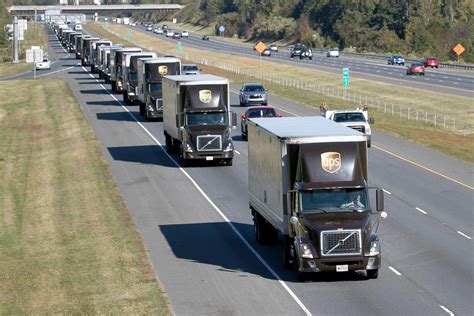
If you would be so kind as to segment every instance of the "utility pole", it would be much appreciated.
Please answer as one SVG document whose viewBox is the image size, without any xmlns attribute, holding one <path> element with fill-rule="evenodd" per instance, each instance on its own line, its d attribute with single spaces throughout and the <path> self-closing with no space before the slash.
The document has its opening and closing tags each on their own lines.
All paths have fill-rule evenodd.
<svg viewBox="0 0 474 316">
<path fill-rule="evenodd" d="M 13 63 L 19 63 L 19 37 L 18 18 L 19 17 L 15 16 L 13 18 Z"/>
</svg>

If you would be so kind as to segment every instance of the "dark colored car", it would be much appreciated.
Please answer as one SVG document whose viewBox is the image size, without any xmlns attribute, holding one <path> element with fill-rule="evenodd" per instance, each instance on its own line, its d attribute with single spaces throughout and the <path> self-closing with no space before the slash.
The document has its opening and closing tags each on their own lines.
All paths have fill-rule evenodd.
<svg viewBox="0 0 474 316">
<path fill-rule="evenodd" d="M 311 60 L 313 59 L 313 55 L 312 50 L 311 48 L 304 47 L 300 54 L 300 59 L 302 59 L 307 58 Z"/>
<path fill-rule="evenodd" d="M 266 48 L 262 51 L 261 56 L 271 56 L 271 49 L 267 47 L 268 48 Z"/>
<path fill-rule="evenodd" d="M 281 114 L 277 114 L 274 108 L 270 106 L 252 106 L 254 107 L 249 107 L 243 115 L 241 115 L 241 131 L 242 139 L 246 140 L 247 138 L 247 127 L 248 119 L 253 118 L 263 118 L 282 117 L 282 115 Z"/>
<path fill-rule="evenodd" d="M 388 64 L 391 65 L 403 65 L 405 64 L 405 60 L 402 56 L 396 55 L 394 55 L 388 59 Z"/>
<path fill-rule="evenodd" d="M 409 75 L 419 74 L 420 76 L 424 76 L 425 74 L 425 68 L 423 63 L 413 63 L 409 66 L 408 66 L 406 74 Z"/>
<path fill-rule="evenodd" d="M 298 58 L 305 49 L 305 46 L 302 44 L 295 44 L 293 48 L 291 49 L 290 56 L 292 58 L 296 56 L 298 56 Z"/>
<path fill-rule="evenodd" d="M 423 62 L 425 67 L 438 68 L 439 68 L 439 60 L 436 58 L 432 57 L 428 57 L 423 60 Z"/>
<path fill-rule="evenodd" d="M 207 35 L 203 35 L 202 40 L 205 40 L 209 41 L 209 36 Z"/>
</svg>

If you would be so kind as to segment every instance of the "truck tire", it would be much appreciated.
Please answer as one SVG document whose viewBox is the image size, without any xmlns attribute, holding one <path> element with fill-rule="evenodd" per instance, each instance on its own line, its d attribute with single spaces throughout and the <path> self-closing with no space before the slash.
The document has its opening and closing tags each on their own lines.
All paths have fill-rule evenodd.
<svg viewBox="0 0 474 316">
<path fill-rule="evenodd" d="M 173 154 L 173 152 L 171 136 L 169 136 L 166 132 L 164 133 L 165 137 L 165 143 L 166 149 L 169 154 Z"/>
<path fill-rule="evenodd" d="M 284 237 L 283 246 L 283 253 L 284 267 L 289 270 L 294 270 L 296 266 L 295 264 L 295 260 L 292 255 L 291 253 L 293 246 L 294 248 L 293 238 L 290 237 L 285 235 Z"/>
<path fill-rule="evenodd" d="M 376 279 L 378 278 L 378 274 L 379 270 L 377 269 L 375 270 L 366 270 L 366 274 L 368 279 Z"/>
<path fill-rule="evenodd" d="M 370 148 L 371 146 L 371 140 L 368 140 L 367 143 L 367 147 Z"/>
<path fill-rule="evenodd" d="M 99 73 L 99 79 L 103 79 L 103 74 L 100 70 Z"/>
<path fill-rule="evenodd" d="M 93 65 L 91 65 L 91 73 L 95 73 L 95 66 Z"/>
</svg>

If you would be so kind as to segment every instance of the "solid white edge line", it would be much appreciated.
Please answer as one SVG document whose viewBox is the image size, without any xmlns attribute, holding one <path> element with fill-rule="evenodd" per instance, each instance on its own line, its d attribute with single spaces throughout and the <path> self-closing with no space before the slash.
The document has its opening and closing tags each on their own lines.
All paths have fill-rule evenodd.
<svg viewBox="0 0 474 316">
<path fill-rule="evenodd" d="M 418 207 L 415 208 L 415 209 L 425 215 L 427 214 L 427 212 Z"/>
<path fill-rule="evenodd" d="M 38 75 L 35 77 L 41 77 L 49 75 L 56 73 L 57 73 L 67 70 L 74 68 L 76 67 L 74 66 L 70 66 L 70 67 L 54 71 L 43 74 Z"/>
<path fill-rule="evenodd" d="M 469 236 L 460 231 L 457 231 L 457 233 L 466 238 L 470 240 L 473 238 Z"/>
<path fill-rule="evenodd" d="M 448 315 L 452 316 L 456 315 L 454 313 L 449 310 L 449 309 L 442 305 L 440 305 L 438 306 L 444 310 L 444 311 L 448 313 Z"/>
<path fill-rule="evenodd" d="M 385 193 L 391 195 L 392 193 L 384 189 L 382 189 Z"/>
<path fill-rule="evenodd" d="M 190 175 L 177 163 L 175 159 L 166 152 L 166 150 L 160 147 L 163 152 L 171 161 L 191 182 L 195 187 L 214 209 L 224 220 L 239 238 L 264 266 L 280 284 L 290 295 L 293 299 L 307 315 L 311 315 L 310 311 L 305 306 L 301 301 L 280 277 L 248 242 L 226 216 L 214 203 Z M 161 146 L 163 146 L 142 123 L 137 119 L 133 113 L 132 113 L 112 94 L 83 66 L 82 67 L 85 72 L 91 77 L 121 106 L 155 143 Z"/>
<path fill-rule="evenodd" d="M 390 266 L 388 268 L 397 275 L 399 276 L 403 275 L 401 273 L 394 268 Z"/>
</svg>

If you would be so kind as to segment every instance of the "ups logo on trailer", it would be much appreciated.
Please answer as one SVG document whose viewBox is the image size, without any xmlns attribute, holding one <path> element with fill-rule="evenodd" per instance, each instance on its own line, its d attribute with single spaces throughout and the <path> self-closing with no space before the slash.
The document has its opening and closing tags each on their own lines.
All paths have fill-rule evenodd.
<svg viewBox="0 0 474 316">
<path fill-rule="evenodd" d="M 324 170 L 329 173 L 334 173 L 340 170 L 342 164 L 341 157 L 340 153 L 336 152 L 326 152 L 321 154 L 321 163 L 323 170 Z"/>
<path fill-rule="evenodd" d="M 162 75 L 166 75 L 168 72 L 168 67 L 166 66 L 159 66 L 159 68 L 158 69 L 160 74 Z"/>
<path fill-rule="evenodd" d="M 199 97 L 200 101 L 204 103 L 208 103 L 210 102 L 212 98 L 212 94 L 211 90 L 200 90 L 199 93 Z"/>
</svg>

